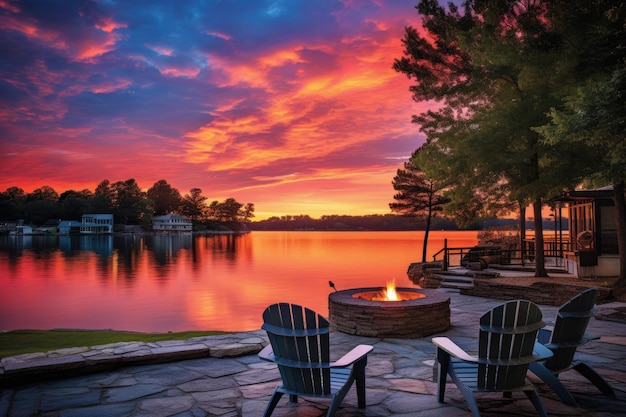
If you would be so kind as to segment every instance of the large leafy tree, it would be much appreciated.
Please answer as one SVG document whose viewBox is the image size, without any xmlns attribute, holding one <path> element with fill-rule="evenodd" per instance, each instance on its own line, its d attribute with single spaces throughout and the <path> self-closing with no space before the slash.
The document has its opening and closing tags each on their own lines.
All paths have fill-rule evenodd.
<svg viewBox="0 0 626 417">
<path fill-rule="evenodd" d="M 91 199 L 90 204 L 89 210 L 93 213 L 113 213 L 114 207 L 114 192 L 109 181 L 105 179 L 98 184 L 94 192 L 93 198 Z"/>
<path fill-rule="evenodd" d="M 34 189 L 33 192 L 27 195 L 27 200 L 32 201 L 51 201 L 56 202 L 59 198 L 58 194 L 52 187 L 43 185 L 41 188 Z"/>
<path fill-rule="evenodd" d="M 626 161 L 626 136 L 623 129 L 626 124 L 626 73 L 621 69 L 609 80 L 593 82 L 582 88 L 574 95 L 569 97 L 564 108 L 551 112 L 554 124 L 545 126 L 539 129 L 556 143 L 561 143 L 569 139 L 573 144 L 582 141 L 585 148 L 591 147 L 596 151 L 587 163 L 597 167 L 592 182 L 603 184 L 609 183 L 613 185 L 613 197 L 615 205 L 620 271 L 617 286 L 626 291 L 626 201 L 625 197 Z"/>
<path fill-rule="evenodd" d="M 602 185 L 613 184 L 620 265 L 620 274 L 617 284 L 621 291 L 626 290 L 626 200 L 624 196 L 626 173 L 626 141 L 624 130 L 626 118 L 626 4 L 620 0 L 552 0 L 546 16 L 551 23 L 551 28 L 563 41 L 562 58 L 553 69 L 562 75 L 563 79 L 569 80 L 569 88 L 563 88 L 560 92 L 564 98 L 561 104 L 553 107 L 550 112 L 550 122 L 535 129 L 544 137 L 548 146 L 576 149 L 586 157 L 579 159 L 573 169 L 586 174 L 585 184 Z"/>
<path fill-rule="evenodd" d="M 213 201 L 207 208 L 207 218 L 212 221 L 217 221 L 229 225 L 233 230 L 237 230 L 241 228 L 242 224 L 248 222 L 253 216 L 254 208 L 254 204 L 250 203 L 244 204 L 237 201 L 233 198 L 228 198 L 221 202 Z"/>
<path fill-rule="evenodd" d="M 464 3 L 462 11 L 451 3 L 446 10 L 434 0 L 423 0 L 416 6 L 423 19 L 423 31 L 408 27 L 404 39 L 404 57 L 395 61 L 394 68 L 416 82 L 411 88 L 414 101 L 437 101 L 436 108 L 414 117 L 413 121 L 420 124 L 435 152 L 430 153 L 438 158 L 428 166 L 447 165 L 448 169 L 438 171 L 449 176 L 451 191 L 449 195 L 462 200 L 456 202 L 459 207 L 470 201 L 480 205 L 481 197 L 492 195 L 495 186 L 499 203 L 532 203 L 535 222 L 536 276 L 547 276 L 543 260 L 543 235 L 541 215 L 544 197 L 550 197 L 578 180 L 582 172 L 569 169 L 582 154 L 564 145 L 547 145 L 540 134 L 532 128 L 546 123 L 548 110 L 560 102 L 559 91 L 565 82 L 558 72 L 545 71 L 557 67 L 564 41 L 552 32 L 548 15 L 550 1 L 469 0 Z M 485 198 L 486 204 L 494 204 L 494 199 Z"/>
<path fill-rule="evenodd" d="M 246 203 L 243 207 L 240 212 L 240 219 L 243 223 L 247 223 L 251 222 L 251 219 L 255 217 L 254 213 L 255 209 L 254 204 L 252 203 Z"/>
<path fill-rule="evenodd" d="M 164 215 L 170 213 L 178 213 L 180 210 L 182 199 L 179 191 L 171 186 L 166 180 L 162 179 L 155 183 L 152 187 L 147 190 L 147 196 L 151 201 L 153 205 L 154 215 Z"/>
<path fill-rule="evenodd" d="M 116 223 L 131 225 L 143 224 L 152 220 L 149 212 L 145 193 L 140 188 L 135 179 L 129 179 L 124 181 L 118 181 L 111 186 L 114 196 L 114 201 L 115 215 L 117 216 Z"/>
<path fill-rule="evenodd" d="M 58 203 L 59 195 L 52 187 L 43 185 L 41 188 L 34 189 L 32 193 L 27 194 L 26 199 L 25 212 L 26 216 L 25 221 L 36 224 L 44 224 L 49 219 L 59 218 L 60 212 Z"/>
<path fill-rule="evenodd" d="M 237 222 L 239 218 L 240 211 L 244 204 L 238 202 L 233 198 L 228 198 L 222 202 L 214 201 L 209 205 L 209 217 L 213 220 L 223 222 Z"/>
<path fill-rule="evenodd" d="M 420 151 L 418 148 L 413 154 L 410 160 L 404 163 L 404 169 L 397 169 L 397 173 L 392 182 L 393 187 L 397 192 L 393 197 L 396 201 L 389 204 L 391 211 L 408 216 L 425 218 L 426 225 L 424 235 L 422 251 L 422 262 L 426 262 L 427 247 L 430 228 L 432 219 L 437 213 L 443 211 L 443 205 L 448 201 L 441 193 L 441 184 L 427 176 L 425 172 L 416 165 L 416 158 Z"/>
<path fill-rule="evenodd" d="M 59 198 L 60 212 L 60 218 L 77 220 L 81 219 L 82 215 L 88 212 L 90 203 L 93 198 L 93 194 L 88 188 L 80 191 L 72 190 L 68 190 L 62 193 Z"/>
<path fill-rule="evenodd" d="M 4 192 L 0 193 L 0 219 L 7 220 L 22 218 L 24 211 L 24 205 L 26 198 L 26 194 L 23 189 L 13 186 L 6 189 Z"/>
<path fill-rule="evenodd" d="M 182 200 L 181 209 L 182 214 L 189 217 L 194 221 L 198 221 L 204 217 L 207 209 L 206 203 L 207 197 L 203 196 L 201 188 L 192 188 L 189 193 L 184 196 Z"/>
</svg>

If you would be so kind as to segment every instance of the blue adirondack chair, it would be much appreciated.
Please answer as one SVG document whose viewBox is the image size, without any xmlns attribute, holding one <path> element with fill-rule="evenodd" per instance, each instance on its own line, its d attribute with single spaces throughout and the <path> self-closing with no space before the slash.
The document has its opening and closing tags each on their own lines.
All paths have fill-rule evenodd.
<svg viewBox="0 0 626 417">
<path fill-rule="evenodd" d="M 327 417 L 333 416 L 352 384 L 356 382 L 358 405 L 362 409 L 366 406 L 365 391 L 365 368 L 367 361 L 367 355 L 374 347 L 367 345 L 359 345 L 335 362 L 330 362 L 329 333 L 329 323 L 327 319 L 311 310 L 297 305 L 285 303 L 278 303 L 268 306 L 263 314 L 264 323 L 262 327 L 267 332 L 270 342 L 259 354 L 260 358 L 277 364 L 283 384 L 277 387 L 272 395 L 263 416 L 269 417 L 277 405 L 283 394 L 288 394 L 291 402 L 297 402 L 297 396 L 305 396 L 331 399 Z"/>
<path fill-rule="evenodd" d="M 436 355 L 438 363 L 438 401 L 443 403 L 447 376 L 449 376 L 459 389 L 475 417 L 481 417 L 474 393 L 479 392 L 501 392 L 509 398 L 513 392 L 521 391 L 525 393 L 541 416 L 548 415 L 533 385 L 526 377 L 529 364 L 552 356 L 551 351 L 535 341 L 538 330 L 545 325 L 540 310 L 534 303 L 524 300 L 513 300 L 495 307 L 483 315 L 480 320 L 478 356 L 472 356 L 447 337 L 436 337 L 431 340 L 437 346 Z"/>
<path fill-rule="evenodd" d="M 576 402 L 571 394 L 558 378 L 559 374 L 570 369 L 574 369 L 591 382 L 605 395 L 615 398 L 615 392 L 607 382 L 588 365 L 580 361 L 575 361 L 574 358 L 577 348 L 591 340 L 599 339 L 599 337 L 587 334 L 586 330 L 591 317 L 596 313 L 595 303 L 599 292 L 595 289 L 589 289 L 574 297 L 560 307 L 553 327 L 547 327 L 539 331 L 538 340 L 553 352 L 553 357 L 545 361 L 537 362 L 530 365 L 530 370 L 550 386 L 565 404 L 575 406 Z"/>
</svg>

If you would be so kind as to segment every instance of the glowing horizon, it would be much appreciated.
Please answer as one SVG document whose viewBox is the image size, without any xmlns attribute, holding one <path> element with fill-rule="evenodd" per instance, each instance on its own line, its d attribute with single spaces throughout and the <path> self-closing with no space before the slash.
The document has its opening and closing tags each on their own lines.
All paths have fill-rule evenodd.
<svg viewBox="0 0 626 417">
<path fill-rule="evenodd" d="M 412 3 L 381 1 L 300 3 L 256 2 L 208 4 L 157 2 L 127 4 L 115 7 L 110 4 L 73 2 L 31 4 L 0 2 L 0 27 L 6 64 L 0 71 L 0 192 L 14 185 L 28 192 L 46 185 L 58 191 L 93 189 L 104 179 L 114 182 L 134 178 L 144 191 L 163 178 L 184 195 L 192 188 L 200 188 L 209 201 L 233 198 L 242 203 L 255 203 L 255 220 L 284 215 L 360 215 L 388 213 L 394 192 L 391 182 L 398 168 L 425 141 L 410 117 L 425 110 L 411 100 L 408 78 L 392 70 L 393 59 L 402 57 L 402 40 L 405 26 L 419 26 L 419 18 Z"/>
</svg>

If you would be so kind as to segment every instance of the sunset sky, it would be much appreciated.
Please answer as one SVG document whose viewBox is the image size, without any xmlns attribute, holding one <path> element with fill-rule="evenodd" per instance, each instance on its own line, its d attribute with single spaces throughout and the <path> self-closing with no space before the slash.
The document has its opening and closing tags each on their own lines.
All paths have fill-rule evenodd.
<svg viewBox="0 0 626 417">
<path fill-rule="evenodd" d="M 411 101 L 408 78 L 392 69 L 393 59 L 402 57 L 402 39 L 405 26 L 420 26 L 414 0 L 272 1 L 253 0 L 225 1 L 117 0 L 0 1 L 0 191 L 16 185 L 28 192 L 47 184 L 60 193 L 69 189 L 93 189 L 105 178 L 112 182 L 134 178 L 144 190 L 163 178 L 184 195 L 197 186 L 210 201 L 232 197 L 242 203 L 255 203 L 257 221 L 271 216 L 306 214 L 316 217 L 326 214 L 388 214 L 394 191 L 391 183 L 396 171 L 424 139 L 410 118 L 427 107 Z"/>
</svg>

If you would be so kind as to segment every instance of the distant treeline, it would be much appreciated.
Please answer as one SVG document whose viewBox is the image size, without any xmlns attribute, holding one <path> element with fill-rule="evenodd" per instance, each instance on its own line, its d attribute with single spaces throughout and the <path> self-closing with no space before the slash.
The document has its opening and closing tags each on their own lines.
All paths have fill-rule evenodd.
<svg viewBox="0 0 626 417">
<path fill-rule="evenodd" d="M 425 228 L 425 220 L 418 218 L 414 218 L 392 214 L 384 215 L 368 215 L 360 216 L 338 215 L 325 215 L 318 219 L 311 218 L 309 215 L 303 215 L 272 217 L 265 220 L 251 222 L 248 226 L 251 230 L 268 231 L 297 230 L 369 230 L 373 231 L 394 230 L 421 230 Z M 455 222 L 452 220 L 441 218 L 436 218 L 433 222 L 432 229 L 448 229 L 453 230 L 458 228 Z"/>
<path fill-rule="evenodd" d="M 379 231 L 398 231 L 425 230 L 426 226 L 425 219 L 415 218 L 392 214 L 383 215 L 368 215 L 360 216 L 338 215 L 325 215 L 318 219 L 314 219 L 307 215 L 272 217 L 265 220 L 255 221 L 248 224 L 249 229 L 260 231 L 309 230 L 326 230 L 339 231 L 356 230 Z M 505 227 L 518 228 L 518 220 L 512 219 L 486 219 L 471 224 L 466 230 L 481 230 L 493 227 Z M 454 219 L 435 217 L 432 221 L 431 230 L 458 230 L 459 228 Z M 544 230 L 554 230 L 554 222 L 549 219 L 544 219 Z M 563 219 L 563 230 L 567 229 L 566 219 Z M 527 222 L 526 227 L 532 229 L 532 222 Z"/>
<path fill-rule="evenodd" d="M 13 186 L 0 193 L 0 222 L 21 222 L 25 224 L 37 226 L 56 225 L 61 220 L 80 220 L 84 214 L 113 214 L 116 230 L 124 230 L 124 225 L 139 225 L 146 230 L 151 230 L 153 217 L 173 213 L 192 219 L 194 230 L 219 230 L 223 228 L 236 231 L 242 230 L 254 215 L 254 203 L 238 203 L 234 198 L 228 198 L 221 202 L 216 200 L 209 203 L 208 197 L 204 196 L 200 188 L 192 188 L 188 194 L 183 195 L 165 180 L 159 180 L 146 191 L 142 190 L 135 179 L 113 182 L 102 180 L 93 191 L 88 189 L 78 190 L 67 190 L 59 194 L 50 186 L 43 186 L 27 194 L 21 187 Z"/>
</svg>

